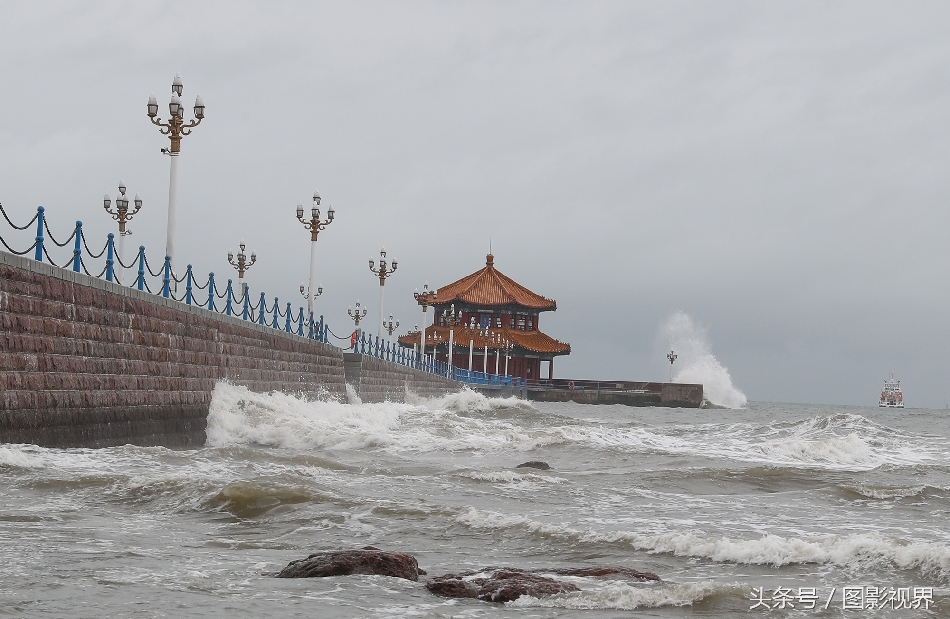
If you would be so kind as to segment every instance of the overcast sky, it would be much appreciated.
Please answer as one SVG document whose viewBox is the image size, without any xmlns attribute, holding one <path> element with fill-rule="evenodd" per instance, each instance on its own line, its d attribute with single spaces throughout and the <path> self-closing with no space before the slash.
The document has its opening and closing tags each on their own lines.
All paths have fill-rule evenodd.
<svg viewBox="0 0 950 619">
<path fill-rule="evenodd" d="M 308 275 L 309 235 L 293 217 L 317 188 L 338 214 L 317 245 L 323 293 L 316 306 L 338 335 L 352 330 L 345 309 L 359 298 L 375 315 L 379 287 L 366 262 L 384 246 L 400 266 L 387 285 L 387 308 L 408 328 L 422 319 L 410 293 L 424 283 L 442 286 L 482 267 L 491 241 L 498 270 L 559 303 L 540 323 L 542 330 L 572 345 L 573 354 L 555 361 L 556 377 L 662 380 L 669 374 L 662 324 L 680 310 L 705 327 L 714 353 L 750 400 L 873 405 L 889 369 L 902 379 L 908 406 L 945 407 L 950 401 L 950 294 L 947 283 L 950 177 L 950 4 L 937 2 L 662 2 L 288 3 L 190 2 L 0 3 L 0 60 L 3 100 L 0 122 L 0 203 L 23 222 L 39 204 L 45 205 L 54 232 L 66 233 L 77 218 L 94 238 L 113 230 L 100 202 L 122 180 L 146 201 L 130 239 L 163 256 L 169 161 L 159 150 L 169 144 L 146 117 L 146 101 L 154 92 L 166 117 L 171 78 L 180 71 L 189 112 L 197 93 L 207 102 L 207 118 L 181 145 L 178 256 L 202 273 L 227 274 L 226 253 L 243 238 L 259 257 L 248 278 L 251 288 L 301 304 L 297 288 Z"/>
</svg>

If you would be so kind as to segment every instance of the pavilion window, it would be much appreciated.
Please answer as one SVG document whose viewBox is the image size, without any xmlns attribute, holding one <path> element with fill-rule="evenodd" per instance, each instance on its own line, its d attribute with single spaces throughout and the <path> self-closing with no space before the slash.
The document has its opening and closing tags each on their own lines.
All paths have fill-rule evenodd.
<svg viewBox="0 0 950 619">
<path fill-rule="evenodd" d="M 517 320 L 518 330 L 520 330 L 524 331 L 525 329 L 525 316 L 521 315 L 519 315 Z"/>
<path fill-rule="evenodd" d="M 498 328 L 502 328 L 502 317 L 499 315 L 495 317 L 495 327 Z"/>
</svg>

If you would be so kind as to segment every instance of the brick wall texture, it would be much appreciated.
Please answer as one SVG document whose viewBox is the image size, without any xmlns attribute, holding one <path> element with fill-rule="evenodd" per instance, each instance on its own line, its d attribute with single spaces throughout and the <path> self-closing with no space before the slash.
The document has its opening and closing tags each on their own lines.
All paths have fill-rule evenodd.
<svg viewBox="0 0 950 619">
<path fill-rule="evenodd" d="M 0 443 L 32 443 L 47 446 L 104 446 L 128 443 L 177 447 L 198 446 L 205 442 L 206 417 L 214 384 L 223 378 L 258 392 L 278 391 L 345 398 L 343 354 L 339 348 L 202 309 L 0 252 Z M 458 384 L 374 359 L 362 365 L 360 381 L 365 381 L 368 400 L 404 398 L 406 385 L 427 395 L 455 390 Z"/>
</svg>

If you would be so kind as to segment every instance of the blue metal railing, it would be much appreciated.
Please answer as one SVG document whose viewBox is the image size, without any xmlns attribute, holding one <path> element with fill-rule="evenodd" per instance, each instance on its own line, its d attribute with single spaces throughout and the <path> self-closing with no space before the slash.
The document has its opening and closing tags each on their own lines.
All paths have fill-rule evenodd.
<svg viewBox="0 0 950 619">
<path fill-rule="evenodd" d="M 521 386 L 521 378 L 517 377 L 473 371 L 448 365 L 446 362 L 437 360 L 431 355 L 420 354 L 413 348 L 408 348 L 401 345 L 361 331 L 351 348 L 353 352 L 392 362 L 464 383 L 491 386 Z"/>
<path fill-rule="evenodd" d="M 134 279 L 128 286 L 141 291 L 153 292 L 148 279 L 158 280 L 155 294 L 191 305 L 197 305 L 194 289 L 208 290 L 207 302 L 199 304 L 210 310 L 262 325 L 268 324 L 265 317 L 272 313 L 273 319 L 268 326 L 327 344 L 329 330 L 322 314 L 317 321 L 312 312 L 307 316 L 302 306 L 295 313 L 290 302 L 283 311 L 276 296 L 272 307 L 268 309 L 265 293 L 261 292 L 258 303 L 250 303 L 250 289 L 242 286 L 239 293 L 234 290 L 233 281 L 229 279 L 224 292 L 218 290 L 213 272 L 209 273 L 207 282 L 202 285 L 197 282 L 191 263 L 187 266 L 185 277 L 178 278 L 172 270 L 170 257 L 166 255 L 158 271 L 152 271 L 144 246 L 139 247 L 135 259 L 128 264 L 123 264 L 116 251 L 114 234 L 109 233 L 104 248 L 97 254 L 89 249 L 82 222 L 77 220 L 71 236 L 62 242 L 57 241 L 50 232 L 44 207 L 39 206 L 33 219 L 24 226 L 13 224 L 0 204 L 0 213 L 13 230 L 25 230 L 36 222 L 36 233 L 33 245 L 22 251 L 17 251 L 0 236 L 0 243 L 11 253 L 22 256 L 32 252 L 35 260 L 56 266 L 123 285 L 119 280 L 117 265 L 123 269 L 137 266 Z M 46 245 L 50 241 L 56 246 L 63 247 L 74 241 L 71 258 L 59 266 L 50 256 Z M 103 270 L 96 274 L 89 271 L 86 258 L 97 259 L 104 257 Z M 185 282 L 184 292 L 180 296 L 176 294 L 177 284 Z M 225 301 L 223 307 L 219 308 L 216 301 L 220 299 Z M 286 319 L 282 326 L 277 322 L 280 318 Z"/>
</svg>

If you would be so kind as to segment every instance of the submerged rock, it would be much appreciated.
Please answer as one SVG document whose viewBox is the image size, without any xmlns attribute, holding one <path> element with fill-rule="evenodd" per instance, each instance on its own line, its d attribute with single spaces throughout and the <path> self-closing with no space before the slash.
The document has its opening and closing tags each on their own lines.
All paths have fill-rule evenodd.
<svg viewBox="0 0 950 619">
<path fill-rule="evenodd" d="M 459 598 L 475 598 L 485 601 L 502 603 L 514 600 L 524 595 L 540 598 L 560 593 L 579 591 L 578 587 L 570 583 L 562 582 L 525 571 L 509 568 L 491 568 L 483 572 L 466 572 L 458 575 L 450 574 L 431 579 L 426 586 L 429 591 L 440 596 Z"/>
<path fill-rule="evenodd" d="M 516 469 L 517 468 L 532 468 L 544 470 L 548 470 L 551 468 L 549 464 L 545 462 L 541 461 L 530 461 L 517 465 Z"/>
<path fill-rule="evenodd" d="M 352 550 L 321 552 L 312 554 L 305 559 L 293 561 L 278 574 L 278 578 L 301 578 L 339 576 L 357 574 L 368 574 L 383 575 L 417 581 L 420 574 L 425 574 L 425 571 L 419 569 L 417 561 L 413 556 L 404 554 L 387 552 L 369 546 L 359 550 Z"/>
<path fill-rule="evenodd" d="M 426 585 L 429 591 L 440 596 L 459 598 L 474 598 L 486 601 L 503 603 L 517 599 L 523 595 L 539 598 L 561 593 L 581 591 L 575 584 L 556 580 L 543 574 L 553 574 L 582 577 L 602 577 L 627 580 L 646 581 L 661 581 L 656 574 L 623 567 L 598 566 L 593 567 L 544 569 L 531 571 L 514 568 L 489 567 L 477 572 L 470 571 L 459 574 L 448 574 L 429 580 Z"/>
</svg>

